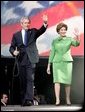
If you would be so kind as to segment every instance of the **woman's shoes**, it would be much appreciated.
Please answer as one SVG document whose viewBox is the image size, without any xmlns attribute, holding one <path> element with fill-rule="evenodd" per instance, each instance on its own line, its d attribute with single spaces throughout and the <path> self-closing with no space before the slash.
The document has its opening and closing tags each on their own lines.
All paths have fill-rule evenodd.
<svg viewBox="0 0 85 112">
<path fill-rule="evenodd" d="M 58 106 L 61 105 L 59 104 L 61 103 L 57 104 L 54 105 Z"/>
<path fill-rule="evenodd" d="M 66 105 L 69 106 L 71 106 L 71 102 L 69 101 L 67 101 Z"/>
<path fill-rule="evenodd" d="M 65 105 L 70 106 L 71 106 L 71 103 L 68 103 Z"/>
<path fill-rule="evenodd" d="M 60 105 L 60 101 L 58 101 L 58 103 L 57 101 L 55 105 L 58 106 Z"/>
</svg>

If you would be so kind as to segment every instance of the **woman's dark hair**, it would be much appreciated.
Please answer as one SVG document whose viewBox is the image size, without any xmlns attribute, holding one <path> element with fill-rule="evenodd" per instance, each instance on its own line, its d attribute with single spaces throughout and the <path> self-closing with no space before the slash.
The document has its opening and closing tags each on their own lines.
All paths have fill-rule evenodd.
<svg viewBox="0 0 85 112">
<path fill-rule="evenodd" d="M 68 27 L 67 25 L 63 23 L 59 23 L 56 28 L 57 33 L 59 33 L 60 29 L 63 27 L 65 27 L 67 31 Z"/>
</svg>

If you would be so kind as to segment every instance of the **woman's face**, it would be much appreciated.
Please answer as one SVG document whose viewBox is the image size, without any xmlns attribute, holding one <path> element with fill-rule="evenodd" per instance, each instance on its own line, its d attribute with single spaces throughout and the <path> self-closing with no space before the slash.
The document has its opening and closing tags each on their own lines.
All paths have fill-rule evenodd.
<svg viewBox="0 0 85 112">
<path fill-rule="evenodd" d="M 60 36 L 64 36 L 62 37 L 66 36 L 66 33 L 67 31 L 65 27 L 62 27 L 59 31 Z"/>
</svg>

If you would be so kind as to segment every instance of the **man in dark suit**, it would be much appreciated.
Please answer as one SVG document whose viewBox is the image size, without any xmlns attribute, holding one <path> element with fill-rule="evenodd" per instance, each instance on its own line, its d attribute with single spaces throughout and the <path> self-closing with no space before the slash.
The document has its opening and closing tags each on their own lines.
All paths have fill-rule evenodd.
<svg viewBox="0 0 85 112">
<path fill-rule="evenodd" d="M 8 100 L 8 95 L 6 93 L 2 93 L 4 94 L 1 94 L 1 106 L 7 106 Z"/>
<path fill-rule="evenodd" d="M 25 17 L 21 18 L 20 22 L 22 27 L 22 30 L 19 31 L 14 34 L 13 35 L 13 36 L 10 48 L 9 49 L 10 53 L 17 58 L 18 62 L 19 70 L 20 86 L 21 101 L 23 106 L 27 106 L 28 104 L 28 106 L 33 104 L 34 90 L 33 92 L 34 80 L 34 69 L 36 65 L 36 64 L 39 60 L 38 49 L 37 51 L 36 43 L 36 39 L 46 31 L 48 25 L 47 24 L 48 19 L 47 15 L 43 15 L 43 24 L 41 28 L 39 29 L 34 28 L 30 29 L 30 24 L 31 22 L 29 18 L 27 17 Z"/>
</svg>

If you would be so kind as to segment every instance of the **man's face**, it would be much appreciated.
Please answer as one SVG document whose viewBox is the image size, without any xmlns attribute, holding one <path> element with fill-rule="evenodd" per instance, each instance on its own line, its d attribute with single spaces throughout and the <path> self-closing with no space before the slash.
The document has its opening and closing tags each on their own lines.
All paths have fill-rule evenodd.
<svg viewBox="0 0 85 112">
<path fill-rule="evenodd" d="M 25 18 L 24 20 L 23 18 L 23 21 L 21 23 L 22 28 L 26 30 L 29 29 L 30 25 L 30 20 Z"/>
<path fill-rule="evenodd" d="M 3 100 L 6 104 L 8 100 L 8 96 L 4 94 L 3 96 Z"/>
</svg>

